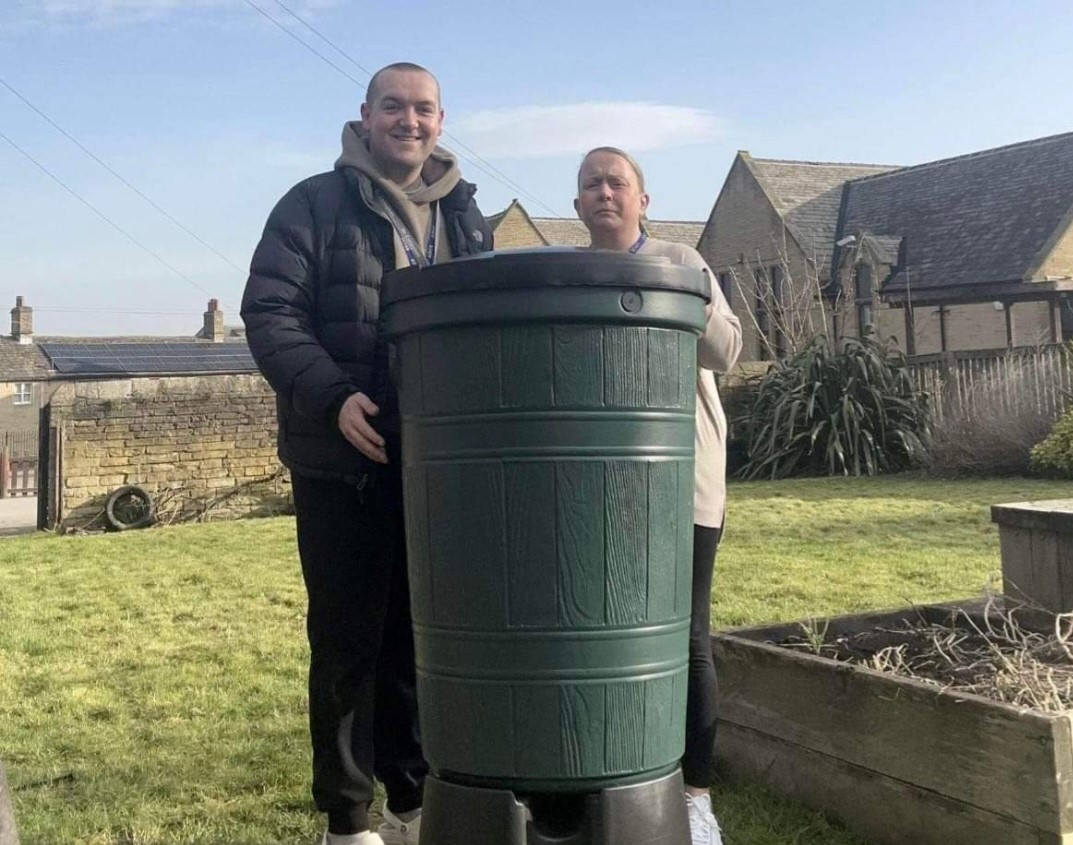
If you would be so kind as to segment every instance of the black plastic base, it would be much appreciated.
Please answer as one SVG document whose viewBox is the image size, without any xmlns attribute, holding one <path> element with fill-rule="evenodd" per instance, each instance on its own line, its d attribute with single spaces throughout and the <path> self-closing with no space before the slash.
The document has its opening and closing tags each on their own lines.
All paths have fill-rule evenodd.
<svg viewBox="0 0 1073 845">
<path fill-rule="evenodd" d="M 458 785 L 430 776 L 425 782 L 420 845 L 689 845 L 690 837 L 684 794 L 684 785 L 680 770 L 656 780 L 579 795 L 537 794 L 518 796 L 511 791 Z"/>
</svg>

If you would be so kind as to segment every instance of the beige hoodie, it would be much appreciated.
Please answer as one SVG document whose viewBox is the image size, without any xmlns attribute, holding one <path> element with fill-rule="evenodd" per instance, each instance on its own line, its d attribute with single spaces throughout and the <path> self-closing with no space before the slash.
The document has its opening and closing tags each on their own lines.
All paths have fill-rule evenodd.
<svg viewBox="0 0 1073 845">
<path fill-rule="evenodd" d="M 727 424 L 714 377 L 714 373 L 726 373 L 735 363 L 742 347 L 742 332 L 740 322 L 727 302 L 706 263 L 696 250 L 682 244 L 648 238 L 640 250 L 642 254 L 664 256 L 674 263 L 707 272 L 712 281 L 711 300 L 713 308 L 704 333 L 698 340 L 694 524 L 707 527 L 722 527 L 726 500 L 726 456 Z"/>
<path fill-rule="evenodd" d="M 424 251 L 430 219 L 429 204 L 446 196 L 454 189 L 461 177 L 460 170 L 455 155 L 438 145 L 425 163 L 421 176 L 424 185 L 414 191 L 406 191 L 382 176 L 368 148 L 367 133 L 360 120 L 347 122 L 342 133 L 342 153 L 335 163 L 335 169 L 352 168 L 364 177 L 358 180 L 363 200 L 367 205 L 394 225 L 394 221 L 384 210 L 388 205 L 405 226 L 420 251 Z M 436 263 L 448 260 L 449 256 L 443 241 L 443 225 L 437 225 Z M 396 231 L 396 257 L 398 266 L 406 266 L 406 261 L 401 242 Z"/>
</svg>

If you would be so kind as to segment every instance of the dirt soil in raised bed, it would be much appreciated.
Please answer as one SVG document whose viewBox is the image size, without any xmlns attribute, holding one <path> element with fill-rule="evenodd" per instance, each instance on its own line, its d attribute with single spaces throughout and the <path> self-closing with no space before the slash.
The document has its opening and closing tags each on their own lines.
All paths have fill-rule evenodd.
<svg viewBox="0 0 1073 845">
<path fill-rule="evenodd" d="M 873 628 L 829 638 L 823 621 L 802 625 L 801 636 L 787 637 L 776 644 L 932 684 L 947 690 L 968 692 L 1011 704 L 1049 712 L 1061 712 L 1073 708 L 1073 617 L 1057 616 L 1054 633 L 1042 633 L 1020 627 L 1014 613 L 1001 612 L 990 601 L 983 613 L 952 612 L 945 624 L 936 624 L 921 616 L 916 620 L 905 620 L 903 625 Z"/>
</svg>

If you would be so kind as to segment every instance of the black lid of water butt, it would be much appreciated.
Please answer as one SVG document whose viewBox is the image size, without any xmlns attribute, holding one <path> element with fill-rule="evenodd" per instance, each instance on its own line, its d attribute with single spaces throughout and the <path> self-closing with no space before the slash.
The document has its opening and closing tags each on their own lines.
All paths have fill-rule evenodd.
<svg viewBox="0 0 1073 845">
<path fill-rule="evenodd" d="M 711 281 L 707 272 L 674 264 L 667 257 L 632 254 L 625 252 L 568 247 L 540 247 L 489 252 L 423 268 L 414 267 L 397 270 L 386 275 L 381 292 L 381 305 L 437 294 L 494 289 L 548 287 L 583 287 L 590 286 L 675 291 L 697 296 L 709 302 L 711 297 Z"/>
</svg>

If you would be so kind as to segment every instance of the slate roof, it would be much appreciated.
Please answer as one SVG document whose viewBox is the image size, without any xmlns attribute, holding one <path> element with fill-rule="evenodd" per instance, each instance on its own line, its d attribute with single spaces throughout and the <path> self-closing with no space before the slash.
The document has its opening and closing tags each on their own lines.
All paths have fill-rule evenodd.
<svg viewBox="0 0 1073 845">
<path fill-rule="evenodd" d="M 246 330 L 244 324 L 240 325 L 224 325 L 224 338 L 222 342 L 235 342 L 233 341 L 244 339 L 246 334 Z M 207 333 L 204 327 L 195 333 L 194 337 L 198 339 L 207 339 Z"/>
<path fill-rule="evenodd" d="M 589 233 L 580 219 L 570 219 L 532 217 L 531 220 L 550 245 L 563 246 L 589 246 Z M 691 247 L 696 247 L 705 226 L 705 222 L 687 221 L 667 221 L 651 220 L 646 222 L 646 227 L 653 238 L 686 244 Z"/>
<path fill-rule="evenodd" d="M 646 224 L 652 237 L 663 240 L 681 243 L 696 248 L 706 224 L 702 221 L 662 221 L 652 220 Z"/>
<path fill-rule="evenodd" d="M 20 382 L 45 380 L 49 378 L 51 369 L 48 359 L 35 343 L 21 344 L 10 337 L 0 337 L 0 381 L 11 382 Z"/>
<path fill-rule="evenodd" d="M 738 153 L 754 175 L 763 190 L 808 258 L 831 254 L 845 183 L 850 180 L 898 169 L 893 166 L 851 163 L 834 163 L 752 158 L 745 150 Z"/>
<path fill-rule="evenodd" d="M 843 219 L 834 237 L 860 232 L 891 239 L 905 239 L 905 262 L 884 285 L 883 294 L 905 295 L 908 281 L 911 291 L 925 292 L 980 284 L 1028 281 L 1073 212 L 1073 132 L 910 167 L 853 181 L 847 187 Z"/>
<path fill-rule="evenodd" d="M 549 245 L 562 246 L 588 246 L 590 242 L 588 231 L 580 219 L 563 218 L 530 217 L 533 223 Z"/>
</svg>

